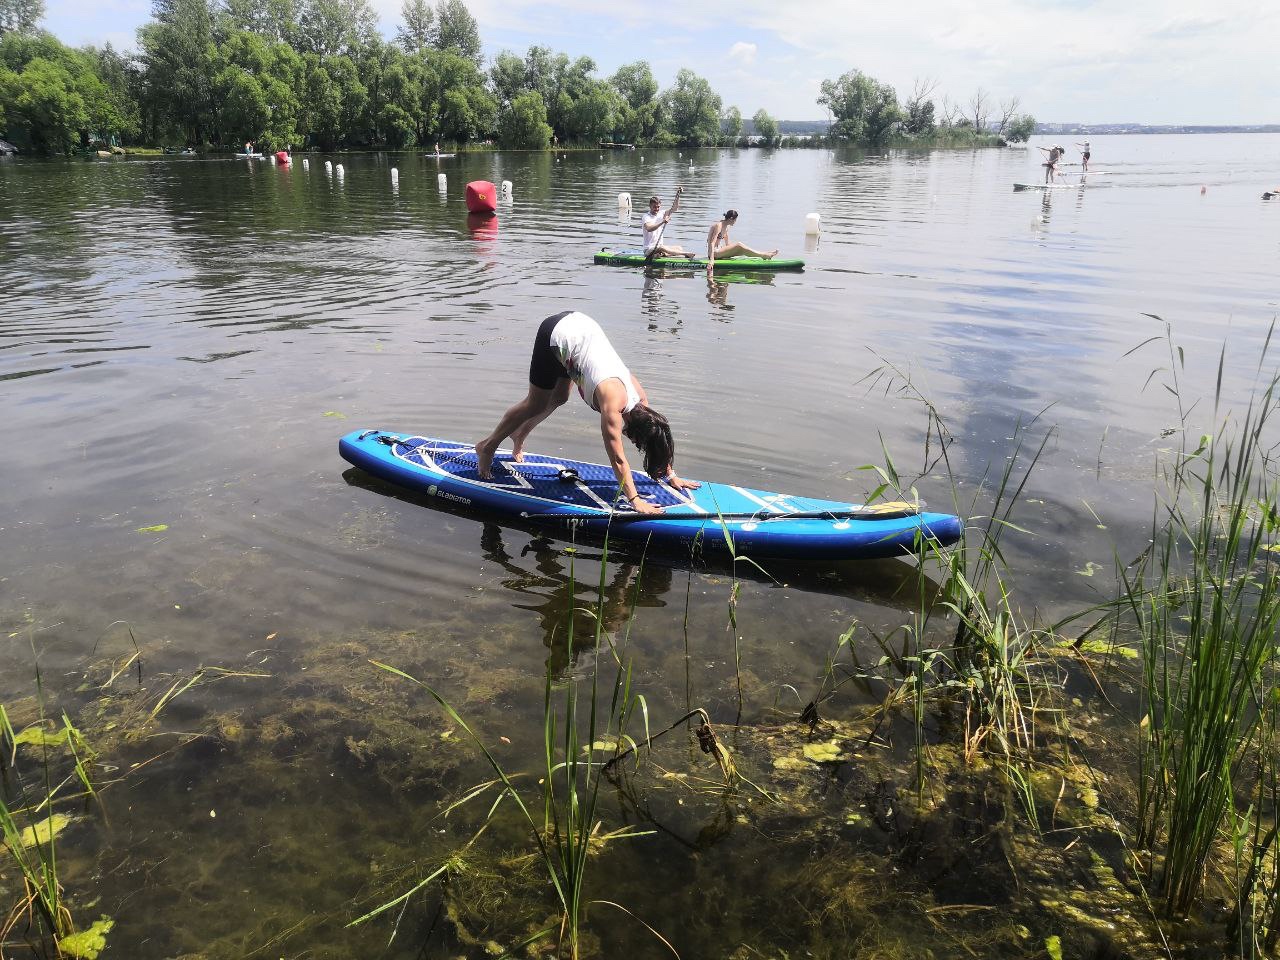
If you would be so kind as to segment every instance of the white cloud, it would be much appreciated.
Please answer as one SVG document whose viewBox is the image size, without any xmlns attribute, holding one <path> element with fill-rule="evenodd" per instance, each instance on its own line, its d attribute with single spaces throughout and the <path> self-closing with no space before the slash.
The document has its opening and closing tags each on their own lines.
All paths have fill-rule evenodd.
<svg viewBox="0 0 1280 960">
<path fill-rule="evenodd" d="M 734 43 L 730 49 L 728 55 L 731 60 L 735 60 L 745 66 L 749 66 L 753 64 L 756 58 L 758 48 L 755 43 L 751 43 L 739 41 Z"/>
</svg>

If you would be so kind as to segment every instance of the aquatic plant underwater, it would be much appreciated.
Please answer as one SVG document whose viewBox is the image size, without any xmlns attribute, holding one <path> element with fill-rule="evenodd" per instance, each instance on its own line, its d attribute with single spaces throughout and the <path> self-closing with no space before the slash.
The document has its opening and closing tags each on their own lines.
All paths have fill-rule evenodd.
<svg viewBox="0 0 1280 960">
<path fill-rule="evenodd" d="M 929 427 L 920 476 L 949 479 L 954 511 L 967 519 L 966 539 L 949 551 L 921 541 L 913 575 L 903 579 L 901 622 L 888 630 L 854 620 L 835 637 L 819 676 L 780 683 L 754 676 L 741 602 L 743 582 L 770 582 L 749 557 L 733 557 L 717 586 L 726 596 L 724 648 L 734 690 L 726 703 L 664 700 L 660 708 L 637 679 L 633 631 L 639 628 L 644 554 L 619 605 L 608 540 L 601 549 L 593 603 L 577 600 L 578 551 L 567 547 L 569 598 L 547 649 L 536 753 L 494 749 L 500 736 L 405 660 L 345 657 L 347 675 L 378 674 L 390 714 L 414 696 L 435 705 L 446 727 L 438 737 L 401 715 L 356 744 L 390 768 L 440 744 L 468 744 L 487 772 L 436 796 L 431 823 L 454 823 L 452 838 L 373 878 L 340 922 L 378 931 L 405 955 L 430 955 L 429 944 L 489 955 L 591 957 L 630 943 L 641 954 L 689 955 L 687 941 L 715 942 L 718 924 L 735 924 L 724 955 L 906 956 L 959 951 L 982 956 L 1268 956 L 1280 941 L 1280 765 L 1277 761 L 1280 520 L 1273 442 L 1280 384 L 1263 350 L 1252 396 L 1237 412 L 1223 391 L 1225 352 L 1211 413 L 1183 401 L 1180 378 L 1185 356 L 1166 336 L 1168 360 L 1151 378 L 1175 398 L 1179 420 L 1159 464 L 1148 546 L 1135 557 L 1114 557 L 1115 596 L 1046 623 L 1022 610 L 1006 544 L 1026 532 L 1018 513 L 1053 432 L 1042 416 L 1017 426 L 999 470 L 972 485 L 957 482 L 947 421 L 901 371 L 883 365 L 866 382 L 924 406 Z M 38 668 L 35 695 L 18 715 L 0 705 L 2 878 L 17 877 L 20 890 L 4 905 L 0 952 L 91 957 L 111 944 L 111 919 L 82 928 L 93 890 L 63 885 L 57 837 L 74 807 L 96 804 L 102 759 L 87 712 L 77 725 L 68 709 L 50 718 Z M 145 727 L 189 691 L 223 677 L 266 678 L 259 672 L 206 668 L 159 684 L 130 707 L 135 728 Z M 674 834 L 664 810 L 686 804 L 717 812 L 682 863 L 658 864 L 644 851 Z M 713 913 L 667 916 L 636 881 L 637 865 L 694 883 Z M 715 844 L 737 825 L 776 854 L 745 888 Z M 917 500 L 916 483 L 885 450 L 873 496 Z M 791 896 L 786 915 L 747 930 L 729 914 L 759 912 L 780 890 Z M 743 716 L 743 703 L 771 682 L 780 691 L 764 716 Z M 690 574 L 684 600 L 684 660 L 690 663 Z M 106 669 L 107 687 L 134 664 L 137 651 Z"/>
</svg>

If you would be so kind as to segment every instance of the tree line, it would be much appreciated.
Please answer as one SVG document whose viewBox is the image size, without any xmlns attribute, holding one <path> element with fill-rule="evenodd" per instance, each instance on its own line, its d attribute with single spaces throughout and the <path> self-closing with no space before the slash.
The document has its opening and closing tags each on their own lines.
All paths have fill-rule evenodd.
<svg viewBox="0 0 1280 960">
<path fill-rule="evenodd" d="M 373 146 L 393 148 L 486 141 L 521 150 L 603 142 L 696 147 L 743 143 L 748 122 L 735 105 L 726 109 L 708 81 L 686 68 L 662 91 L 644 60 L 624 65 L 609 77 L 600 77 L 595 61 L 532 45 L 524 56 L 503 50 L 486 66 L 477 24 L 462 0 L 404 0 L 395 39 L 384 40 L 369 0 L 154 0 L 151 20 L 139 29 L 136 53 L 91 46 L 73 50 L 39 28 L 45 0 L 0 0 L 0 135 L 24 149 L 56 155 L 98 143 L 229 147 L 251 141 L 266 149 L 312 146 L 327 150 Z M 892 138 L 923 138 L 963 130 L 962 118 L 952 118 L 946 105 L 936 120 L 931 87 L 922 87 L 901 107 L 893 89 L 855 71 L 823 83 L 819 102 L 832 113 L 831 140 L 879 145 Z M 779 144 L 778 123 L 762 108 L 749 121 L 756 143 Z M 998 133 L 1013 137 L 1020 128 L 1006 115 Z M 970 129 L 979 136 L 989 129 L 980 109 Z"/>
</svg>

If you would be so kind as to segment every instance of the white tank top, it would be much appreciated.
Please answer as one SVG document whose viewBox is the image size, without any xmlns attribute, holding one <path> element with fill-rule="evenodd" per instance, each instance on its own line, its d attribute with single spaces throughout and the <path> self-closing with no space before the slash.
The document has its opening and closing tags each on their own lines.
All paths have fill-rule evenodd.
<svg viewBox="0 0 1280 960">
<path fill-rule="evenodd" d="M 569 313 L 556 323 L 550 334 L 550 343 L 569 376 L 577 385 L 581 396 L 593 409 L 598 410 L 595 400 L 595 389 L 605 380 L 615 378 L 621 381 L 627 392 L 627 400 L 623 413 L 632 410 L 640 401 L 629 371 L 596 321 L 583 313 L 574 311 Z"/>
</svg>

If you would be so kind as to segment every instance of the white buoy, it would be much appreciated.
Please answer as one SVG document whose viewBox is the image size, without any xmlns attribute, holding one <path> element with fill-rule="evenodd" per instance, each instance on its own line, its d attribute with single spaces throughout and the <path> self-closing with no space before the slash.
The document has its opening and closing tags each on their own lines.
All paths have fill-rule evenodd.
<svg viewBox="0 0 1280 960">
<path fill-rule="evenodd" d="M 640 162 L 644 163 L 644 158 L 642 154 L 639 159 L 640 159 Z"/>
<path fill-rule="evenodd" d="M 626 192 L 618 193 L 617 204 L 620 209 L 630 209 L 632 205 L 632 202 L 630 194 Z"/>
<path fill-rule="evenodd" d="M 447 188 L 447 174 L 441 173 L 437 176 L 438 187 L 441 191 L 445 191 Z"/>
<path fill-rule="evenodd" d="M 814 212 L 807 215 L 805 219 L 805 234 L 808 236 L 818 236 L 821 232 L 821 218 L 819 213 Z"/>
<path fill-rule="evenodd" d="M 340 179 L 344 179 L 345 173 L 344 166 L 341 164 L 337 164 L 335 170 L 336 176 Z"/>
<path fill-rule="evenodd" d="M 692 169 L 694 168 L 694 162 L 692 158 L 691 158 L 689 166 L 691 170 Z"/>
<path fill-rule="evenodd" d="M 500 191 L 500 198 L 507 202 L 511 202 L 513 198 L 513 187 L 512 182 L 508 180 L 504 180 L 501 184 Z"/>
<path fill-rule="evenodd" d="M 302 159 L 302 170 L 311 170 L 311 161 L 304 157 Z"/>
<path fill-rule="evenodd" d="M 398 168 L 392 167 L 390 172 L 391 176 L 391 180 L 393 184 L 397 184 L 399 179 Z"/>
<path fill-rule="evenodd" d="M 604 155 L 602 153 L 600 156 L 599 154 L 599 159 L 603 160 L 604 159 Z"/>
<path fill-rule="evenodd" d="M 332 174 L 332 165 L 331 161 L 325 160 L 325 174 L 331 176 Z"/>
</svg>

